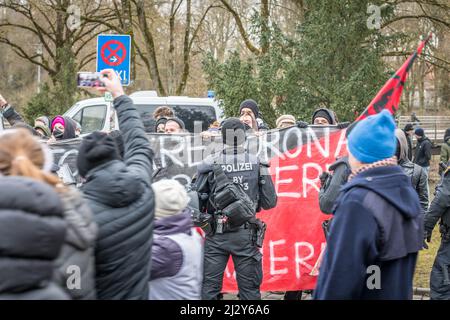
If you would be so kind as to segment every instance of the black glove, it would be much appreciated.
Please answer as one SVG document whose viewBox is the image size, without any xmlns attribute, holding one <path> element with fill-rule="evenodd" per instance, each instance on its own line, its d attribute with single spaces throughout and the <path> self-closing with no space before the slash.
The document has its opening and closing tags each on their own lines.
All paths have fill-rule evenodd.
<svg viewBox="0 0 450 320">
<path fill-rule="evenodd" d="M 345 129 L 350 126 L 351 122 L 341 122 L 343 123 L 338 123 L 337 126 L 339 129 Z"/>
<path fill-rule="evenodd" d="M 423 248 L 425 249 L 429 249 L 429 247 L 427 243 L 430 243 L 431 242 L 431 238 L 432 234 L 431 232 L 425 231 L 424 235 Z"/>
<path fill-rule="evenodd" d="M 320 176 L 319 178 L 321 183 L 321 188 L 323 188 L 324 187 L 327 180 L 330 174 L 327 172 L 323 172 Z"/>
<path fill-rule="evenodd" d="M 308 128 L 309 124 L 303 121 L 298 121 L 296 124 L 297 127 L 303 129 Z"/>
</svg>

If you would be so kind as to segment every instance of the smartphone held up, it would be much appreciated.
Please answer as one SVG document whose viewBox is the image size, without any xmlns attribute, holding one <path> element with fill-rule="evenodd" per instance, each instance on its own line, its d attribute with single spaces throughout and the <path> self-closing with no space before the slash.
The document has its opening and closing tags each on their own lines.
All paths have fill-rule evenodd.
<svg viewBox="0 0 450 320">
<path fill-rule="evenodd" d="M 101 88 L 106 87 L 101 79 L 101 78 L 106 76 L 98 72 L 79 72 L 77 75 L 77 86 L 83 88 Z"/>
</svg>

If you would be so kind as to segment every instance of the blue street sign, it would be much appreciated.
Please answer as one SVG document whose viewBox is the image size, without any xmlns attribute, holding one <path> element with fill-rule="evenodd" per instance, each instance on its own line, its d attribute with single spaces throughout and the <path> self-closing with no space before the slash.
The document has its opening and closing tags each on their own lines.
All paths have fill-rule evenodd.
<svg viewBox="0 0 450 320">
<path fill-rule="evenodd" d="M 121 79 L 124 86 L 130 85 L 131 79 L 130 71 L 131 63 L 131 36 L 127 35 L 99 35 L 97 39 L 97 72 L 107 69 L 114 69 Z"/>
</svg>

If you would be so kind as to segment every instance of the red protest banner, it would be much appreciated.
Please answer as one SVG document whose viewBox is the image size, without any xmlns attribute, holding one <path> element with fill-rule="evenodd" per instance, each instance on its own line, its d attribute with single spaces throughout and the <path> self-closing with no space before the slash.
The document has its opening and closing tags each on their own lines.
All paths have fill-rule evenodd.
<svg viewBox="0 0 450 320">
<path fill-rule="evenodd" d="M 261 212 L 258 217 L 268 225 L 266 236 L 262 250 L 264 278 L 261 291 L 288 291 L 314 289 L 317 281 L 318 269 L 317 260 L 325 248 L 325 238 L 321 226 L 323 221 L 331 218 L 320 211 L 318 198 L 320 187 L 319 176 L 339 157 L 346 154 L 346 147 L 345 130 L 338 131 L 324 135 L 319 139 L 314 139 L 314 133 L 311 129 L 307 144 L 299 145 L 294 149 L 287 151 L 271 160 L 271 173 L 276 189 L 278 197 L 278 204 L 276 208 L 269 211 Z M 223 291 L 228 292 L 237 292 L 236 278 L 231 260 L 225 272 Z M 286 134 L 295 134 L 299 131 L 293 130 Z"/>
</svg>

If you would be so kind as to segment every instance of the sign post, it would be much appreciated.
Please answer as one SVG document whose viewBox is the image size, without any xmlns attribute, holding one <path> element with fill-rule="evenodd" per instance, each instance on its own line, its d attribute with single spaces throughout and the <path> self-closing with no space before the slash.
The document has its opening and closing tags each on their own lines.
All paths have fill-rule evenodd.
<svg viewBox="0 0 450 320">
<path fill-rule="evenodd" d="M 121 80 L 123 85 L 126 86 L 130 85 L 131 81 L 131 76 L 130 72 L 131 68 L 131 36 L 127 35 L 99 35 L 97 39 L 97 72 L 107 69 L 112 69 L 116 71 Z"/>
</svg>

